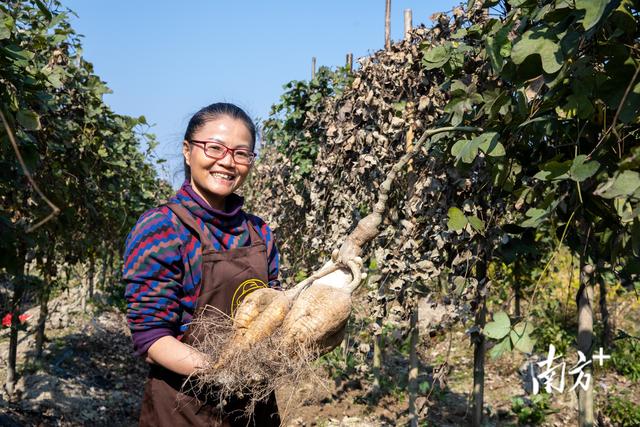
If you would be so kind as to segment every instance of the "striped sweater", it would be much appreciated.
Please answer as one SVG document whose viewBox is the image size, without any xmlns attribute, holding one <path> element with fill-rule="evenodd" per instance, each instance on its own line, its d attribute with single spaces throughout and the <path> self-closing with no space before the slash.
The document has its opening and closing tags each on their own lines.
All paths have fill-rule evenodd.
<svg viewBox="0 0 640 427">
<path fill-rule="evenodd" d="M 143 357 L 149 348 L 157 339 L 168 335 L 180 338 L 186 330 L 193 315 L 201 279 L 201 244 L 197 237 L 192 234 L 168 207 L 160 206 L 144 213 L 128 235 L 125 245 L 123 275 L 127 305 L 127 320 L 131 330 L 135 354 Z M 270 285 L 277 284 L 279 257 L 271 230 L 260 218 L 246 213 L 242 210 L 243 198 L 235 194 L 227 197 L 225 210 L 221 211 L 211 208 L 201 197 L 197 195 L 186 181 L 170 202 L 180 203 L 193 214 L 198 225 L 209 233 L 215 249 L 221 251 L 246 246 L 251 243 L 248 226 L 252 224 L 266 242 Z"/>
</svg>

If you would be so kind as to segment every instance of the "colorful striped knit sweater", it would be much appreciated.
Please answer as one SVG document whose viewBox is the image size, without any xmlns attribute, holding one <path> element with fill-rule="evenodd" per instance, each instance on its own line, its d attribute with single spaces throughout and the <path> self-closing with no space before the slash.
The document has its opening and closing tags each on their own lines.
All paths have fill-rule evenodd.
<svg viewBox="0 0 640 427">
<path fill-rule="evenodd" d="M 132 334 L 135 353 L 141 356 L 145 355 L 149 347 L 159 338 L 169 335 L 179 338 L 186 330 L 194 312 L 201 276 L 201 246 L 199 241 L 165 205 L 144 212 L 127 237 L 124 255 L 123 280 L 126 286 L 125 297 L 127 301 L 127 318 Z M 199 196 L 195 193 L 187 181 L 170 201 L 181 203 L 193 214 L 198 225 L 209 232 L 215 249 L 221 251 L 249 245 L 249 222 L 253 225 L 266 242 L 270 285 L 277 284 L 279 257 L 270 228 L 259 218 L 242 211 L 243 197 L 233 194 L 227 198 L 224 212 L 212 208 Z"/>
</svg>

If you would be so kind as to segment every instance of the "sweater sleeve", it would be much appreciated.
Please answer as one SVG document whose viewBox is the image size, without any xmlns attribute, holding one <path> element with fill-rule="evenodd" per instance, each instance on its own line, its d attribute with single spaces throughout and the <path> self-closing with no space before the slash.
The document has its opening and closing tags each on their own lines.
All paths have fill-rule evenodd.
<svg viewBox="0 0 640 427">
<path fill-rule="evenodd" d="M 248 215 L 249 220 L 257 229 L 265 241 L 267 248 L 268 278 L 270 287 L 279 287 L 280 284 L 278 280 L 279 272 L 279 253 L 272 230 L 262 219 L 254 215 Z"/>
<path fill-rule="evenodd" d="M 127 237 L 125 247 L 122 279 L 126 287 L 125 294 L 127 305 L 127 320 L 131 330 L 135 354 L 143 356 L 156 340 L 166 335 L 177 336 L 181 317 L 180 290 L 183 274 L 181 262 L 181 239 L 169 217 L 168 208 L 160 207 L 151 210 L 142 215 Z"/>
</svg>

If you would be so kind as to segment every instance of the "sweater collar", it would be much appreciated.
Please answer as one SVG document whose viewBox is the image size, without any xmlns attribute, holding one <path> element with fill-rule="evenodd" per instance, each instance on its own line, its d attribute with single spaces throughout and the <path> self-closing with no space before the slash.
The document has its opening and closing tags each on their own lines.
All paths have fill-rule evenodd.
<svg viewBox="0 0 640 427">
<path fill-rule="evenodd" d="M 225 219 L 229 219 L 234 217 L 239 213 L 243 206 L 244 198 L 234 193 L 228 196 L 225 200 L 225 206 L 223 210 L 216 209 L 210 206 L 202 197 L 197 194 L 190 184 L 189 180 L 185 180 L 177 195 L 182 202 L 187 205 L 186 207 L 194 214 L 205 220 L 212 218 Z"/>
</svg>

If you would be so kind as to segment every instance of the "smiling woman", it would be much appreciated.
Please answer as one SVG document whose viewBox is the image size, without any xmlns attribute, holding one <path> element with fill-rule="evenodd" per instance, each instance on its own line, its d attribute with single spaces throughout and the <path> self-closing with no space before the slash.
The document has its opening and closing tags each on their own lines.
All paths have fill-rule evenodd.
<svg viewBox="0 0 640 427">
<path fill-rule="evenodd" d="M 222 103 L 216 103 L 204 108 L 194 115 L 190 122 L 186 132 L 183 144 L 183 153 L 185 160 L 185 167 L 192 186 L 197 194 L 207 200 L 212 207 L 222 209 L 225 198 L 231 194 L 242 185 L 248 174 L 255 155 L 253 151 L 256 133 L 255 126 L 251 120 L 244 111 L 232 104 Z M 194 149 L 199 146 L 202 150 Z"/>
<path fill-rule="evenodd" d="M 216 307 L 218 313 L 231 314 L 231 307 L 239 304 L 247 292 L 235 292 L 250 280 L 253 290 L 278 284 L 278 252 L 270 229 L 261 219 L 242 211 L 243 198 L 235 193 L 243 184 L 252 167 L 256 133 L 255 126 L 245 112 L 233 104 L 217 103 L 203 108 L 191 118 L 184 136 L 183 150 L 186 179 L 179 191 L 168 203 L 144 213 L 128 236 L 124 256 L 123 279 L 126 285 L 127 311 L 135 352 L 150 362 L 150 374 L 145 386 L 140 419 L 141 426 L 210 425 L 279 425 L 278 410 L 274 395 L 257 406 L 251 419 L 241 417 L 251 397 L 232 399 L 222 404 L 216 400 L 216 390 L 195 392 L 188 377 L 204 366 L 206 357 L 191 346 L 200 338 L 189 326 L 193 318 L 203 314 L 205 305 Z"/>
</svg>

